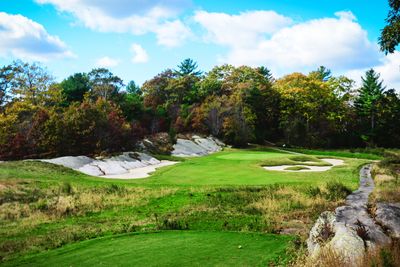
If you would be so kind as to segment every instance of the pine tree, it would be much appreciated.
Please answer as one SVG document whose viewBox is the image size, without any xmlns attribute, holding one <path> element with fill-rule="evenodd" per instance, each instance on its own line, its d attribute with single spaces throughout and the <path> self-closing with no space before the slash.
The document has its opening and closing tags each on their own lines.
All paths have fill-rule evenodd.
<svg viewBox="0 0 400 267">
<path fill-rule="evenodd" d="M 199 76 L 203 73 L 202 72 L 198 70 L 198 66 L 196 62 L 193 60 L 189 58 L 187 58 L 178 65 L 178 70 L 175 72 L 180 76 L 186 76 L 190 75 Z"/>
<path fill-rule="evenodd" d="M 366 72 L 365 77 L 362 77 L 362 86 L 359 90 L 359 95 L 355 101 L 355 105 L 357 112 L 361 117 L 368 118 L 370 122 L 370 130 L 369 134 L 370 140 L 373 144 L 373 138 L 375 130 L 375 121 L 376 115 L 378 111 L 377 108 L 379 100 L 382 98 L 385 87 L 381 84 L 384 82 L 380 80 L 380 75 L 371 69 Z"/>
</svg>

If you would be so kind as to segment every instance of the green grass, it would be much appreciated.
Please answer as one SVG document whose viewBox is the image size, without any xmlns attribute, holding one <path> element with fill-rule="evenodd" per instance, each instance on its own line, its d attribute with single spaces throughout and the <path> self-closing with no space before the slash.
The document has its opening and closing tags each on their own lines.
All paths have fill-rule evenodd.
<svg viewBox="0 0 400 267">
<path fill-rule="evenodd" d="M 71 245 L 10 263 L 4 266 L 267 266 L 271 263 L 284 263 L 284 255 L 292 238 L 288 236 L 247 233 L 219 232 L 168 231 L 164 232 L 141 234 L 131 234 L 91 240 Z"/>
<path fill-rule="evenodd" d="M 358 167 L 368 161 L 365 160 L 353 159 L 345 159 L 345 166 L 337 166 L 325 172 L 308 173 L 300 172 L 298 173 L 276 172 L 267 171 L 259 166 L 266 165 L 270 166 L 283 165 L 294 165 L 299 164 L 319 166 L 327 166 L 331 165 L 315 157 L 308 157 L 306 161 L 313 161 L 316 163 L 307 163 L 295 161 L 299 157 L 294 155 L 278 152 L 266 152 L 242 150 L 228 150 L 199 158 L 189 159 L 182 163 L 157 170 L 152 176 L 143 182 L 147 184 L 201 185 L 256 185 L 289 184 L 306 185 L 324 183 L 337 176 L 342 182 L 354 187 L 358 182 Z"/>
<path fill-rule="evenodd" d="M 207 238 L 209 231 L 224 234 L 228 232 L 265 233 L 277 233 L 286 228 L 296 228 L 302 239 L 306 238 L 308 230 L 322 211 L 331 210 L 341 204 L 344 199 L 344 193 L 357 188 L 359 167 L 369 161 L 365 160 L 345 158 L 345 166 L 334 167 L 330 171 L 315 173 L 295 173 L 266 171 L 261 167 L 262 163 L 284 162 L 289 161 L 303 164 L 305 160 L 321 163 L 317 157 L 305 156 L 295 156 L 282 152 L 254 150 L 237 150 L 231 149 L 204 157 L 188 159 L 176 165 L 158 169 L 150 178 L 131 180 L 116 180 L 91 177 L 66 168 L 46 163 L 29 161 L 6 162 L 0 164 L 0 258 L 4 263 L 13 264 L 16 260 L 49 250 L 51 255 L 53 249 L 72 244 L 78 248 L 88 240 L 101 237 L 110 238 L 117 234 L 151 232 L 162 230 L 190 230 L 190 234 L 202 230 Z M 275 253 L 267 249 L 263 254 L 266 259 L 275 258 Z M 333 190 L 331 181 L 338 182 L 343 190 Z M 287 255 L 280 253 L 281 259 L 287 259 Z M 162 255 L 155 252 L 157 247 L 154 242 L 154 255 Z M 259 254 L 256 250 L 253 257 L 257 258 Z M 164 234 L 154 235 L 156 239 Z M 230 256 L 235 254 L 229 250 Z"/>
<path fill-rule="evenodd" d="M 300 155 L 296 155 L 298 156 L 288 156 L 277 158 L 262 161 L 260 166 L 272 166 L 291 165 L 297 165 L 318 166 L 332 166 L 331 164 L 316 157 L 312 156 Z"/>
</svg>

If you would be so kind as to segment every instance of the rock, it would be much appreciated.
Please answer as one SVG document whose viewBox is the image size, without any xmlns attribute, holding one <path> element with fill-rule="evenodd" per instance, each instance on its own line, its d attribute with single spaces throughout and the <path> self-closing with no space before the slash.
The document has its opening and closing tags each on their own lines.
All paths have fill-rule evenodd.
<svg viewBox="0 0 400 267">
<path fill-rule="evenodd" d="M 356 264 L 363 256 L 365 252 L 365 248 L 364 241 L 357 235 L 355 231 L 351 229 L 340 223 L 335 223 L 334 232 L 335 230 L 335 235 L 329 243 L 328 247 L 337 253 L 337 254 L 342 256 L 349 264 L 349 266 L 357 266 Z"/>
<path fill-rule="evenodd" d="M 368 212 L 368 199 L 370 194 L 374 189 L 374 183 L 371 176 L 371 165 L 366 165 L 360 171 L 360 186 L 358 190 L 349 195 L 346 199 L 346 205 L 336 209 L 335 213 L 327 212 L 323 212 L 310 232 L 310 236 L 307 242 L 309 253 L 313 256 L 317 256 L 321 248 L 320 236 L 325 237 L 324 230 L 325 226 L 332 226 L 333 238 L 326 243 L 325 247 L 335 252 L 342 257 L 348 262 L 347 266 L 357 266 L 357 262 L 362 258 L 365 252 L 366 248 L 370 249 L 376 246 L 388 244 L 390 241 L 390 237 L 386 236 L 382 229 L 373 219 Z M 380 205 L 380 217 L 385 221 L 392 226 L 393 232 L 400 231 L 400 206 L 394 206 Z M 397 225 L 399 228 L 394 229 L 393 225 Z"/>
<path fill-rule="evenodd" d="M 142 168 L 153 165 L 159 167 L 166 165 L 166 163 L 162 164 L 159 160 L 145 153 L 127 152 L 122 153 L 122 154 L 108 158 L 102 158 L 94 159 L 84 156 L 80 156 L 74 157 L 70 156 L 57 158 L 53 159 L 41 160 L 42 161 L 64 166 L 79 171 L 88 175 L 103 177 L 108 176 L 112 177 L 121 176 L 129 176 L 130 170 Z M 140 175 L 135 176 L 131 176 L 135 178 L 141 178 Z M 148 175 L 143 174 L 142 177 L 147 177 Z M 153 170 L 155 168 L 149 168 L 149 170 Z"/>
<path fill-rule="evenodd" d="M 177 143 L 173 146 L 174 150 L 170 153 L 174 156 L 182 157 L 191 156 L 200 156 L 205 155 L 207 154 L 204 149 L 192 141 L 191 140 L 181 139 L 177 139 Z"/>
<path fill-rule="evenodd" d="M 327 211 L 321 214 L 312 228 L 309 234 L 309 238 L 307 240 L 307 244 L 308 250 L 311 255 L 315 255 L 319 253 L 321 246 L 324 242 L 328 242 L 330 237 L 334 236 L 334 226 L 336 219 L 335 213 Z"/>
<path fill-rule="evenodd" d="M 387 229 L 390 235 L 395 238 L 400 238 L 400 204 L 386 203 L 377 203 L 376 218 L 375 218 L 377 222 L 381 224 L 385 229 Z"/>
<path fill-rule="evenodd" d="M 349 228 L 356 230 L 360 227 L 358 224 L 361 223 L 368 233 L 365 241 L 369 241 L 373 244 L 379 245 L 383 245 L 389 243 L 390 239 L 384 233 L 381 227 L 374 222 L 368 211 L 368 203 L 369 195 L 373 192 L 374 188 L 374 183 L 370 173 L 371 169 L 371 165 L 365 165 L 360 171 L 360 186 L 358 190 L 349 195 L 346 199 L 346 206 L 343 206 L 336 209 L 337 222 L 342 224 Z"/>
<path fill-rule="evenodd" d="M 88 157 L 84 156 L 75 156 L 77 157 L 71 156 L 64 156 L 66 157 L 62 157 L 51 159 L 46 159 L 41 161 L 51 163 L 53 164 L 60 165 L 70 168 L 74 169 L 78 169 L 84 166 L 93 162 L 94 160 Z"/>
<path fill-rule="evenodd" d="M 97 166 L 88 164 L 89 165 L 84 165 L 83 167 L 76 169 L 75 170 L 79 171 L 85 174 L 93 176 L 101 176 L 106 174 Z"/>
<path fill-rule="evenodd" d="M 183 157 L 191 157 L 202 156 L 222 150 L 223 144 L 221 141 L 217 141 L 217 139 L 211 137 L 205 138 L 196 135 L 192 135 L 192 140 L 186 139 L 178 138 L 175 145 L 173 147 L 173 151 L 170 153 L 174 156 Z"/>
</svg>

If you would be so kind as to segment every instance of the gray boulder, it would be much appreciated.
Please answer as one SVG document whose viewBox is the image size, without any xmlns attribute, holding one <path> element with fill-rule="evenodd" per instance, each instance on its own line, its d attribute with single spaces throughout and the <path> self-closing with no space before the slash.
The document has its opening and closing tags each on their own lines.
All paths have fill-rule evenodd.
<svg viewBox="0 0 400 267">
<path fill-rule="evenodd" d="M 309 238 L 307 240 L 307 245 L 309 253 L 312 255 L 318 254 L 320 250 L 321 246 L 328 242 L 330 238 L 334 235 L 334 226 L 336 219 L 335 213 L 327 211 L 321 214 L 312 228 L 309 234 Z"/>
<path fill-rule="evenodd" d="M 186 139 L 178 138 L 175 145 L 173 147 L 173 151 L 170 153 L 174 156 L 183 157 L 192 157 L 208 155 L 208 154 L 216 152 L 221 151 L 224 144 L 220 141 L 212 137 L 203 138 L 194 134 L 190 140 Z"/>
<path fill-rule="evenodd" d="M 377 203 L 376 218 L 375 218 L 377 222 L 381 224 L 383 227 L 387 229 L 390 235 L 395 238 L 400 238 L 400 204 L 386 203 Z"/>
</svg>

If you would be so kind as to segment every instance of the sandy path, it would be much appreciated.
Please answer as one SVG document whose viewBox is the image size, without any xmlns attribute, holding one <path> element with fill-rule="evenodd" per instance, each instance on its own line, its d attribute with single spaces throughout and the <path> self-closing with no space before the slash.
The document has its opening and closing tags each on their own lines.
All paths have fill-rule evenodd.
<svg viewBox="0 0 400 267">
<path fill-rule="evenodd" d="M 298 172 L 318 172 L 327 171 L 333 168 L 331 167 L 344 165 L 344 161 L 339 159 L 320 159 L 326 162 L 331 164 L 331 166 L 313 166 L 298 164 L 294 165 L 290 165 L 270 166 L 264 166 L 263 168 L 267 170 L 274 171 Z M 295 167 L 297 166 L 304 167 L 309 169 L 297 170 L 287 170 L 285 169 L 291 167 Z"/>
<path fill-rule="evenodd" d="M 143 167 L 136 168 L 134 169 L 130 169 L 128 173 L 114 175 L 110 175 L 100 176 L 98 176 L 102 178 L 123 179 L 137 179 L 144 178 L 148 177 L 159 168 L 161 167 L 173 165 L 178 163 L 179 162 L 164 160 L 160 162 L 160 163 Z"/>
</svg>

